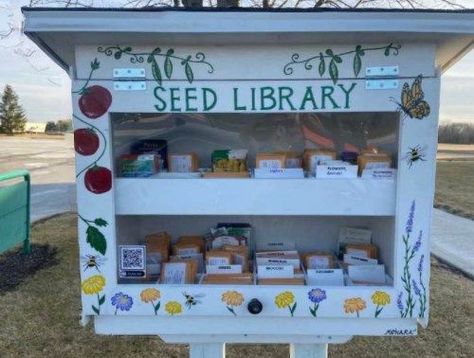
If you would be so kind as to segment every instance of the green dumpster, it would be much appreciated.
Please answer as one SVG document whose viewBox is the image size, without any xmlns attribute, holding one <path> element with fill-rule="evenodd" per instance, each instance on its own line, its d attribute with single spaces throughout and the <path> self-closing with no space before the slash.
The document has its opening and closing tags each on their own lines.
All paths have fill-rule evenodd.
<svg viewBox="0 0 474 358">
<path fill-rule="evenodd" d="M 24 253 L 30 253 L 30 242 L 29 238 L 30 226 L 30 176 L 28 171 L 24 170 L 18 170 L 0 174 L 0 254 L 9 249 L 22 242 Z"/>
</svg>

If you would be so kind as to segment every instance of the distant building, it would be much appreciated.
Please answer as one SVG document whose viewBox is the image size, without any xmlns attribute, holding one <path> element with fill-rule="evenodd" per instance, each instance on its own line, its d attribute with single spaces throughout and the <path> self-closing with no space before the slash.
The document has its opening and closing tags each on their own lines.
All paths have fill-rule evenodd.
<svg viewBox="0 0 474 358">
<path fill-rule="evenodd" d="M 44 133 L 46 128 L 46 122 L 30 122 L 28 121 L 25 125 L 25 132 L 32 133 Z"/>
</svg>

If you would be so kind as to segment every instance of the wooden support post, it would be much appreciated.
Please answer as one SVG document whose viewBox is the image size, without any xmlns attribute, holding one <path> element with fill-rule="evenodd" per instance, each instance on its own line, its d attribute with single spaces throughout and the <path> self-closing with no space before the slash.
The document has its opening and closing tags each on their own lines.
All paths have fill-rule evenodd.
<svg viewBox="0 0 474 358">
<path fill-rule="evenodd" d="M 190 349 L 189 358 L 225 358 L 225 343 L 190 343 Z"/>
<path fill-rule="evenodd" d="M 327 358 L 328 354 L 328 344 L 290 344 L 290 358 Z"/>
</svg>

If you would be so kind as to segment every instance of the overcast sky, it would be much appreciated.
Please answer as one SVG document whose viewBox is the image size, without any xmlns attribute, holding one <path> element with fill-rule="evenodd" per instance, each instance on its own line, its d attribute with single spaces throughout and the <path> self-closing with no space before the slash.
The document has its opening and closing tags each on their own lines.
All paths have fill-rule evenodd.
<svg viewBox="0 0 474 358">
<path fill-rule="evenodd" d="M 70 81 L 66 73 L 57 66 L 37 49 L 25 36 L 17 31 L 6 39 L 0 41 L 0 90 L 8 83 L 15 89 L 30 121 L 41 121 L 56 120 L 70 117 L 71 113 L 70 92 Z M 474 50 L 469 55 L 450 69 L 442 78 L 441 103 L 441 111 L 440 116 L 442 121 L 468 121 L 474 124 Z M 0 0 L 0 32 L 3 24 L 8 21 L 13 23 L 20 27 L 21 17 L 19 6 L 27 1 L 7 0 Z M 465 5 L 473 7 L 474 0 L 463 0 Z M 36 51 L 28 57 L 32 49 Z"/>
</svg>

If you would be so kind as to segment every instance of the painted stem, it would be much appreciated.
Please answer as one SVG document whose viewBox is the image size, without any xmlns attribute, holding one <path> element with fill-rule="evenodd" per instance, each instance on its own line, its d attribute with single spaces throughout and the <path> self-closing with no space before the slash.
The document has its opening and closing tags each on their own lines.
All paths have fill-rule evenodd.
<svg viewBox="0 0 474 358">
<path fill-rule="evenodd" d="M 85 124 L 91 128 L 97 131 L 101 136 L 103 140 L 103 148 L 101 153 L 97 159 L 93 162 L 84 168 L 76 174 L 76 178 L 77 178 L 84 172 L 91 167 L 97 164 L 98 161 L 102 158 L 106 151 L 107 143 L 106 138 L 102 131 L 97 127 L 81 119 L 77 116 L 73 114 L 73 117 L 77 120 Z"/>
<path fill-rule="evenodd" d="M 73 91 L 71 92 L 74 94 L 83 94 L 89 83 L 92 77 L 92 74 L 95 72 L 96 68 L 91 68 L 89 75 L 85 83 L 79 90 Z"/>
</svg>

